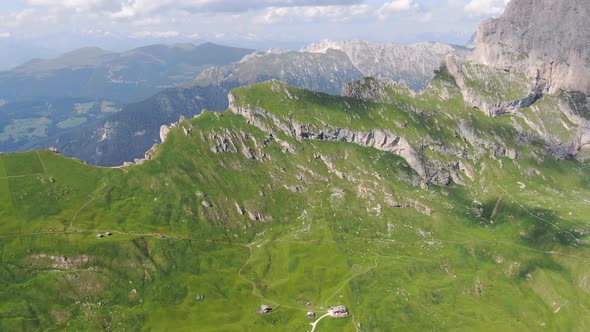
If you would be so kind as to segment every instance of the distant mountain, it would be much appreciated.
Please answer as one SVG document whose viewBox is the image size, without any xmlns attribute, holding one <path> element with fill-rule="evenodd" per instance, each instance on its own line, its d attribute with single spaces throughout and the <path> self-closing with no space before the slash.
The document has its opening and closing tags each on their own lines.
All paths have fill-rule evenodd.
<svg viewBox="0 0 590 332">
<path fill-rule="evenodd" d="M 326 40 L 317 44 L 312 44 L 304 48 L 301 52 L 325 53 L 329 50 L 340 50 L 345 53 L 356 68 L 361 72 L 364 77 L 387 78 L 403 84 L 412 89 L 417 91 L 425 89 L 434 75 L 434 71 L 439 68 L 446 55 L 455 54 L 463 58 L 469 51 L 465 48 L 441 43 L 427 42 L 405 46 L 396 44 L 379 44 L 361 40 L 339 41 Z"/>
<path fill-rule="evenodd" d="M 254 50 L 229 47 L 206 43 L 198 46 L 191 44 L 157 45 L 143 47 L 120 53 L 111 52 L 96 48 L 85 48 L 73 51 L 51 60 L 33 60 L 11 70 L 0 73 L 0 98 L 8 102 L 44 98 L 80 97 L 111 100 L 120 103 L 128 103 L 145 99 L 163 89 L 191 80 L 205 68 L 214 65 L 225 65 L 239 60 Z"/>
<path fill-rule="evenodd" d="M 534 78 L 546 80 L 549 91 L 554 92 L 560 89 L 575 90 L 590 94 L 590 26 L 587 21 L 590 14 L 590 0 L 519 0 L 510 2 L 501 17 L 485 21 L 478 27 L 475 43 L 474 59 L 485 64 L 513 71 L 525 72 Z"/>
<path fill-rule="evenodd" d="M 94 48 L 83 48 L 50 60 L 34 60 L 6 72 L 0 72 L 0 151 L 14 151 L 51 146 L 76 147 L 72 154 L 86 160 L 100 162 L 92 156 L 100 154 L 101 149 L 92 148 L 93 154 L 85 153 L 90 145 L 76 145 L 76 142 L 87 142 L 93 136 L 87 137 L 87 131 L 79 129 L 84 126 L 95 129 L 104 127 L 108 123 L 126 123 L 126 114 L 104 123 L 99 121 L 121 110 L 123 105 L 147 98 L 162 90 L 192 79 L 206 67 L 213 65 L 225 65 L 238 60 L 253 50 L 221 46 L 207 43 L 197 46 L 190 44 L 160 45 L 147 46 L 121 53 L 116 53 Z M 159 117 L 146 106 L 140 120 L 134 115 L 129 115 L 134 119 L 133 125 L 149 129 L 149 121 L 170 121 L 168 117 Z M 123 151 L 128 141 L 118 143 Z M 138 105 L 148 105 L 152 99 L 148 99 Z M 146 150 L 145 144 L 138 144 L 138 149 Z M 131 113 L 135 115 L 137 105 L 133 105 Z M 147 148 L 154 142 L 150 141 Z M 93 142 L 99 144 L 100 140 Z"/>
<path fill-rule="evenodd" d="M 351 41 L 331 41 L 327 40 L 320 43 L 308 45 L 299 52 L 288 52 L 272 51 L 250 55 L 238 63 L 223 67 L 204 70 L 194 82 L 202 86 L 211 84 L 224 85 L 231 83 L 235 85 L 247 85 L 270 78 L 282 80 L 297 87 L 335 94 L 340 94 L 345 83 L 364 77 L 387 78 L 403 84 L 414 90 L 419 91 L 425 88 L 434 75 L 434 71 L 440 67 L 446 55 L 451 54 L 461 57 L 467 56 L 468 49 L 440 43 L 422 43 L 406 46 L 394 44 L 380 44 L 357 40 Z"/>
<path fill-rule="evenodd" d="M 57 56 L 60 52 L 52 49 L 36 46 L 20 41 L 15 38 L 0 38 L 0 48 L 3 52 L 0 52 L 0 71 L 4 71 L 9 70 L 28 61 L 33 58 L 49 58 Z"/>
<path fill-rule="evenodd" d="M 363 73 L 359 71 L 344 52 L 337 50 L 330 50 L 320 53 L 271 50 L 265 53 L 254 53 L 244 58 L 240 62 L 221 67 L 214 67 L 204 70 L 192 83 L 201 86 L 215 85 L 231 89 L 238 86 L 244 86 L 273 79 L 281 80 L 295 86 L 306 88 L 311 90 L 335 94 L 340 94 L 344 84 L 363 77 Z"/>
</svg>

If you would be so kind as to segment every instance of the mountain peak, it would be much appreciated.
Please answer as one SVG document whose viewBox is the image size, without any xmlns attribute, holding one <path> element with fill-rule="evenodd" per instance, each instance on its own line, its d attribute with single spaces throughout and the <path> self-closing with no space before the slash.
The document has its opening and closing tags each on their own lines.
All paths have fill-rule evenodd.
<svg viewBox="0 0 590 332">
<path fill-rule="evenodd" d="M 514 71 L 527 72 L 533 77 L 547 79 L 550 92 L 561 89 L 574 90 L 590 93 L 590 27 L 587 22 L 590 11 L 590 2 L 586 0 L 512 0 L 501 17 L 482 22 L 478 28 L 475 43 L 474 59 L 482 63 Z"/>
</svg>

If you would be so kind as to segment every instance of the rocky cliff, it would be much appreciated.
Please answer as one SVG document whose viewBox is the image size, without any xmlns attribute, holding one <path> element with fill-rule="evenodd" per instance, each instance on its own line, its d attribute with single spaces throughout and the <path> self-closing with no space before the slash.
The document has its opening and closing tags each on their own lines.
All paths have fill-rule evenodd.
<svg viewBox="0 0 590 332">
<path fill-rule="evenodd" d="M 461 90 L 465 101 L 473 107 L 482 111 L 487 115 L 493 117 L 505 114 L 514 114 L 519 111 L 530 106 L 536 101 L 542 97 L 542 93 L 546 85 L 545 81 L 541 80 L 528 81 L 523 75 L 497 70 L 491 67 L 485 66 L 470 62 L 461 61 L 452 56 L 448 56 L 445 61 L 445 65 L 449 72 L 453 77 L 457 85 Z"/>
<path fill-rule="evenodd" d="M 590 14 L 590 1 L 584 0 L 512 0 L 501 17 L 482 22 L 477 29 L 473 59 L 484 64 L 499 67 L 506 70 L 523 72 L 534 78 L 545 79 L 548 83 L 547 88 L 551 93 L 561 89 L 590 93 L 590 26 L 587 21 Z"/>
</svg>

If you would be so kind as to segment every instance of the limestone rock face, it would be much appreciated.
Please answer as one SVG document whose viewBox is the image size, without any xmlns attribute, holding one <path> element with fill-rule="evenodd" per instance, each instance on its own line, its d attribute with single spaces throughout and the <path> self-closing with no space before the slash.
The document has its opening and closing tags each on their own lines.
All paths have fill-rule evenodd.
<svg viewBox="0 0 590 332">
<path fill-rule="evenodd" d="M 166 125 L 162 125 L 160 128 L 160 138 L 161 142 L 164 142 L 167 136 L 170 131 L 170 127 L 169 127 Z"/>
<path fill-rule="evenodd" d="M 477 29 L 473 59 L 481 63 L 512 71 L 524 72 L 533 78 L 546 79 L 549 92 L 555 92 L 561 89 L 577 91 L 590 94 L 590 25 L 587 20 L 590 15 L 590 0 L 511 0 L 501 18 L 483 21 Z"/>
<path fill-rule="evenodd" d="M 243 116 L 252 124 L 266 132 L 273 133 L 275 128 L 289 136 L 301 140 L 306 139 L 353 143 L 361 146 L 374 148 L 383 151 L 392 153 L 401 157 L 406 160 L 412 169 L 426 181 L 437 184 L 445 185 L 450 182 L 450 175 L 441 175 L 439 171 L 431 171 L 423 164 L 418 155 L 415 148 L 403 137 L 394 134 L 385 130 L 374 129 L 369 131 L 359 131 L 327 125 L 323 128 L 317 128 L 309 124 L 304 123 L 300 123 L 291 119 L 288 122 L 265 110 L 260 108 L 254 108 L 240 107 L 235 105 L 235 97 L 231 92 L 229 96 L 230 104 L 230 109 L 235 113 Z M 259 119 L 269 119 L 275 127 L 273 128 Z"/>
<path fill-rule="evenodd" d="M 374 101 L 379 102 L 391 102 L 391 96 L 390 91 L 398 91 L 402 94 L 413 96 L 417 95 L 412 90 L 390 79 L 380 79 L 366 78 L 366 79 L 350 82 L 344 85 L 342 94 L 343 96 L 357 99 Z"/>
<path fill-rule="evenodd" d="M 545 86 L 545 82 L 541 80 L 535 80 L 530 83 L 523 79 L 500 70 L 467 62 L 461 61 L 452 56 L 448 56 L 445 61 L 445 65 L 450 75 L 454 78 L 457 85 L 460 89 L 466 103 L 482 111 L 487 115 L 493 117 L 505 114 L 514 114 L 522 109 L 530 106 L 541 97 Z M 479 82 L 482 84 L 475 84 L 472 82 Z"/>
</svg>

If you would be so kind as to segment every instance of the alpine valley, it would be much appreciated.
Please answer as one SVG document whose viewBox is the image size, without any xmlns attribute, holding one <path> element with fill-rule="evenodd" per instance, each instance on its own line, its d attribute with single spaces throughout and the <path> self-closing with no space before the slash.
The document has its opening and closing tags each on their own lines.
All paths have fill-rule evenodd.
<svg viewBox="0 0 590 332">
<path fill-rule="evenodd" d="M 251 53 L 238 62 L 204 70 L 187 84 L 166 90 L 116 113 L 147 121 L 158 142 L 126 166 L 97 167 L 46 149 L 0 155 L 0 330 L 5 331 L 430 331 L 589 331 L 590 325 L 590 104 L 584 70 L 589 69 L 587 24 L 590 2 L 578 0 L 512 0 L 501 17 L 483 22 L 476 33 L 474 50 L 433 43 L 402 47 L 361 42 L 321 42 L 298 52 Z M 167 114 L 175 116 L 172 124 L 148 118 L 147 114 Z M 561 28 L 562 21 L 580 28 L 578 38 Z M 403 51 L 429 55 L 424 58 L 399 56 Z M 119 138 L 144 129 L 129 126 Z M 102 163 L 115 165 L 127 151 Z M 226 111 L 199 111 L 209 106 L 224 107 Z M 372 59 L 382 59 L 380 67 L 366 67 Z M 560 39 L 558 48 L 546 43 Z"/>
<path fill-rule="evenodd" d="M 190 44 L 154 45 L 143 47 L 120 53 L 106 51 L 96 48 L 85 48 L 70 52 L 52 60 L 33 60 L 11 70 L 0 73 L 0 151 L 19 151 L 56 146 L 60 147 L 83 136 L 84 128 L 94 128 L 113 116 L 128 104 L 141 101 L 166 88 L 170 88 L 189 80 L 206 68 L 213 65 L 224 65 L 238 60 L 254 51 L 205 43 L 198 46 Z M 91 161 L 84 152 L 84 148 L 79 145 L 79 154 L 72 155 Z M 100 141 L 103 134 L 99 134 L 94 140 Z M 150 123 L 142 123 L 143 126 L 148 127 Z"/>
</svg>

